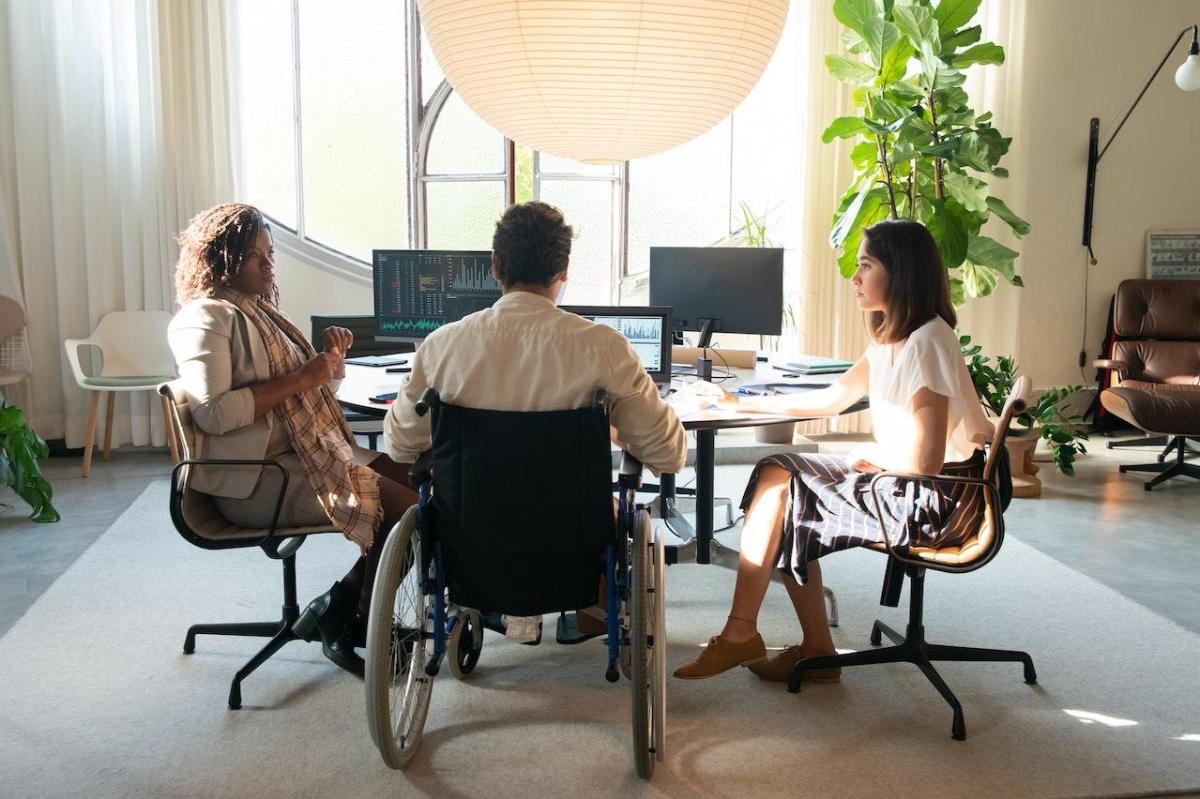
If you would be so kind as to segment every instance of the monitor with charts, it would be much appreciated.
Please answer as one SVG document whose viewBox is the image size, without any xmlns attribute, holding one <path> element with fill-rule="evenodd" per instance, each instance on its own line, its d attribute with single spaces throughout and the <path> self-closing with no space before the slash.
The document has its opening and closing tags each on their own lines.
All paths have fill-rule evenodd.
<svg viewBox="0 0 1200 799">
<path fill-rule="evenodd" d="M 671 383 L 671 340 L 672 322 L 671 309 L 666 307 L 626 306 L 561 306 L 562 309 L 617 330 L 628 340 L 654 382 L 660 386 Z"/>
<path fill-rule="evenodd" d="M 491 253 L 485 251 L 414 250 L 373 250 L 374 305 L 377 340 L 419 343 L 432 332 L 445 324 L 456 321 L 471 313 L 491 306 L 501 295 L 501 290 L 491 274 Z"/>
</svg>

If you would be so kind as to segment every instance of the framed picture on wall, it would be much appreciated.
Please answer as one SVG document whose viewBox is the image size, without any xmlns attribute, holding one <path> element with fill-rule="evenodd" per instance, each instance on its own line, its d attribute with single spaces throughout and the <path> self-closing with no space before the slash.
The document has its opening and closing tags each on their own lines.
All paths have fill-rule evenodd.
<svg viewBox="0 0 1200 799">
<path fill-rule="evenodd" d="M 1146 233 L 1146 274 L 1149 279 L 1200 279 L 1200 230 L 1151 230 Z"/>
</svg>

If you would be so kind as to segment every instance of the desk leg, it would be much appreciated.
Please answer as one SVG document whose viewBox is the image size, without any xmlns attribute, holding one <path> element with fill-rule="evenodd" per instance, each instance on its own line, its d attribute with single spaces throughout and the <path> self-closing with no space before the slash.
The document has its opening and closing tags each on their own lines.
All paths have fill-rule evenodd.
<svg viewBox="0 0 1200 799">
<path fill-rule="evenodd" d="M 703 564 L 710 563 L 710 551 L 713 538 L 713 509 L 715 482 L 715 430 L 697 430 L 696 435 L 697 448 L 695 465 L 696 475 L 696 562 Z"/>
</svg>

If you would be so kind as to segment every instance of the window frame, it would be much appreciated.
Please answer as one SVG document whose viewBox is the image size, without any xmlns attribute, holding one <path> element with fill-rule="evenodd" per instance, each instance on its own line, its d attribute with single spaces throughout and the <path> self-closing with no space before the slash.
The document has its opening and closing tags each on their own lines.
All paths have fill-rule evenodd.
<svg viewBox="0 0 1200 799">
<path fill-rule="evenodd" d="M 504 137 L 503 169 L 499 172 L 442 174 L 428 172 L 430 148 L 441 112 L 454 90 L 444 78 L 426 101 L 422 101 L 421 37 L 420 16 L 416 0 L 406 0 L 404 41 L 406 49 L 405 100 L 407 122 L 404 137 L 408 167 L 406 182 L 408 246 L 418 250 L 428 247 L 428 184 L 453 182 L 474 183 L 504 181 L 506 207 L 516 202 L 516 175 L 515 142 Z M 323 243 L 307 234 L 305 217 L 302 109 L 303 105 L 300 48 L 300 1 L 290 0 L 293 119 L 293 176 L 295 183 L 295 228 L 284 224 L 266 209 L 261 209 L 271 223 L 277 249 L 305 263 L 362 284 L 371 284 L 371 264 Z M 541 171 L 541 151 L 533 150 L 533 197 L 540 200 L 542 180 L 601 182 L 612 186 L 610 302 L 618 302 L 624 285 L 637 275 L 628 274 L 629 184 L 629 161 L 621 162 L 609 175 Z M 237 35 L 236 28 L 229 26 L 226 35 Z M 240 148 L 240 137 L 233 145 Z"/>
</svg>

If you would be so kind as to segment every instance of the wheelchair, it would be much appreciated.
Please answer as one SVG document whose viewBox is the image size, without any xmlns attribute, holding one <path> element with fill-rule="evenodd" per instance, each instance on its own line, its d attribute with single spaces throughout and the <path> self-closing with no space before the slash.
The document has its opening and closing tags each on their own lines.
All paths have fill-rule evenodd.
<svg viewBox="0 0 1200 799">
<path fill-rule="evenodd" d="M 625 452 L 619 470 L 617 515 L 613 516 L 611 454 L 606 397 L 601 389 L 588 407 L 566 411 L 516 412 L 478 410 L 444 403 L 431 387 L 415 405 L 418 415 L 431 414 L 433 447 L 412 469 L 419 500 L 392 530 L 382 551 L 372 597 L 367 634 L 365 684 L 368 724 L 374 742 L 388 767 L 404 769 L 420 745 L 435 679 L 445 662 L 459 680 L 473 673 L 480 659 L 484 629 L 483 612 L 528 616 L 582 609 L 597 604 L 601 574 L 606 594 L 607 657 L 605 679 L 616 684 L 624 672 L 632 686 L 633 759 L 637 776 L 648 779 L 664 755 L 666 664 L 664 547 L 652 531 L 649 512 L 635 503 L 643 466 Z"/>
</svg>

